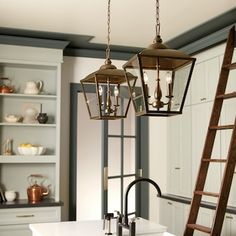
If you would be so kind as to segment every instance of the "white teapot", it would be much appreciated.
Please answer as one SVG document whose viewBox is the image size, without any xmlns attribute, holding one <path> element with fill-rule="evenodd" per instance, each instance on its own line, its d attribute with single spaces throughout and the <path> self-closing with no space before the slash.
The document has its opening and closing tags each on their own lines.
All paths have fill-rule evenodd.
<svg viewBox="0 0 236 236">
<path fill-rule="evenodd" d="M 26 86 L 24 92 L 24 94 L 39 94 L 41 92 L 43 84 L 43 81 L 39 80 L 41 81 L 30 81 L 26 82 Z"/>
</svg>

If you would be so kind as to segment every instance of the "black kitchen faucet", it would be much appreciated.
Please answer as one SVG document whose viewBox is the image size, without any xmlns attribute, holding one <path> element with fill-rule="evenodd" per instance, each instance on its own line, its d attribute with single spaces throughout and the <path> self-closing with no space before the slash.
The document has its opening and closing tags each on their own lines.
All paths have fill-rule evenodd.
<svg viewBox="0 0 236 236">
<path fill-rule="evenodd" d="M 117 227 L 116 231 L 117 236 L 122 236 L 122 228 L 128 229 L 129 231 L 129 236 L 135 236 L 136 230 L 135 220 L 131 220 L 131 222 L 129 222 L 128 217 L 128 195 L 130 190 L 132 186 L 140 182 L 147 182 L 153 185 L 156 189 L 159 196 L 161 196 L 161 192 L 160 188 L 157 184 L 157 183 L 152 180 L 148 178 L 138 178 L 130 183 L 127 188 L 125 194 L 125 202 L 124 211 L 124 215 L 120 214 L 118 214 L 117 221 Z"/>
</svg>

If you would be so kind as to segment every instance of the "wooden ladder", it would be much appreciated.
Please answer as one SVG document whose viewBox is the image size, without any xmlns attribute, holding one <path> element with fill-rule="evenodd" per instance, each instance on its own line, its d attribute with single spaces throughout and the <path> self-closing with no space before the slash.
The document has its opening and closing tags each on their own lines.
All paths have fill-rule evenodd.
<svg viewBox="0 0 236 236">
<path fill-rule="evenodd" d="M 219 126 L 219 121 L 224 99 L 236 98 L 236 92 L 225 94 L 228 79 L 230 70 L 236 69 L 236 63 L 232 63 L 232 59 L 234 51 L 234 47 L 236 47 L 235 37 L 236 37 L 235 27 L 231 27 L 228 37 L 223 61 L 220 74 L 214 102 L 204 147 L 199 170 L 190 210 L 189 216 L 184 233 L 184 236 L 192 236 L 195 230 L 203 232 L 212 236 L 220 236 L 224 219 L 226 209 L 236 163 L 236 118 L 234 124 L 224 125 Z M 211 228 L 196 223 L 199 210 L 201 204 L 202 196 L 209 196 L 217 198 L 217 202 L 214 216 L 212 226 Z M 208 169 L 211 163 L 225 163 L 224 175 L 221 181 L 219 193 L 208 192 L 203 189 L 206 181 Z M 217 131 L 227 129 L 232 129 L 232 133 L 229 147 L 227 157 L 226 159 L 215 159 L 211 158 L 212 152 Z"/>
</svg>

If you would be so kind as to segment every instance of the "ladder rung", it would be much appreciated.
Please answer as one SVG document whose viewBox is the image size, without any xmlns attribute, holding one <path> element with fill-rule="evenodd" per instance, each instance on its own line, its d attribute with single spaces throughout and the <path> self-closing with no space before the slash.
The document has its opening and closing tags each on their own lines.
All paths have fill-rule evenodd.
<svg viewBox="0 0 236 236">
<path fill-rule="evenodd" d="M 228 64 L 223 66 L 223 68 L 228 69 L 236 69 L 236 62 L 234 63 Z"/>
<path fill-rule="evenodd" d="M 211 232 L 211 228 L 204 226 L 196 224 L 187 224 L 187 227 L 191 229 L 193 229 L 206 233 L 210 234 Z"/>
<path fill-rule="evenodd" d="M 197 195 L 201 195 L 215 197 L 219 197 L 219 194 L 217 193 L 208 192 L 202 191 L 195 191 L 194 193 Z"/>
<path fill-rule="evenodd" d="M 233 129 L 234 127 L 234 125 L 224 125 L 220 126 L 210 126 L 209 129 L 214 130 L 220 130 Z"/>
<path fill-rule="evenodd" d="M 203 162 L 216 162 L 223 163 L 227 162 L 227 159 L 202 159 Z"/>
<path fill-rule="evenodd" d="M 228 99 L 236 97 L 236 92 L 231 92 L 233 93 L 224 94 L 216 96 L 216 99 Z"/>
</svg>

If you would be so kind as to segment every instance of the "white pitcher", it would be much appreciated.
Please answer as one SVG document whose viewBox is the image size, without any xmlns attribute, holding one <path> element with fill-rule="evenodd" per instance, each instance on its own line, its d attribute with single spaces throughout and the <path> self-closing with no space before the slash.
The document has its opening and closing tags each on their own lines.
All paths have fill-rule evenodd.
<svg viewBox="0 0 236 236">
<path fill-rule="evenodd" d="M 24 92 L 24 94 L 39 94 L 41 92 L 43 84 L 43 81 L 39 80 L 40 81 L 30 81 L 26 82 L 26 86 Z"/>
</svg>

